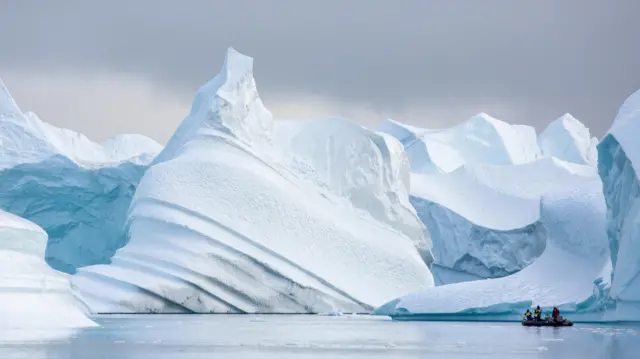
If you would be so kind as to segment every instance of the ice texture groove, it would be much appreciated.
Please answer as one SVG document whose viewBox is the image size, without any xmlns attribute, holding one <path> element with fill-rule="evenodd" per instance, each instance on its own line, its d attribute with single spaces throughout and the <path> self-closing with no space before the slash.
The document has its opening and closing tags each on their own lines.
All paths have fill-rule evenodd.
<svg viewBox="0 0 640 359">
<path fill-rule="evenodd" d="M 366 312 L 394 297 L 434 285 L 428 266 L 432 263 L 429 234 L 408 201 L 409 175 L 408 160 L 401 144 L 391 137 L 362 128 L 345 119 L 315 119 L 281 129 L 261 102 L 253 76 L 252 59 L 229 48 L 219 75 L 198 90 L 190 112 L 162 152 L 154 160 L 140 182 L 130 206 L 125 226 L 128 243 L 115 253 L 111 263 L 82 268 L 74 277 L 74 282 L 82 291 L 92 311 L 104 313 L 125 312 L 269 313 Z"/>
</svg>

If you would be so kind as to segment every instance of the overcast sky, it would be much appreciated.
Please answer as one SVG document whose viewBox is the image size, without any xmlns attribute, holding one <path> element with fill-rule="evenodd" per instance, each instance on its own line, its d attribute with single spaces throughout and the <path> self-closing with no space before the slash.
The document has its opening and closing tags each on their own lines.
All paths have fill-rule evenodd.
<svg viewBox="0 0 640 359">
<path fill-rule="evenodd" d="M 23 110 L 35 111 L 45 121 L 82 132 L 98 141 L 117 133 L 142 133 L 164 143 L 188 111 L 194 90 L 217 74 L 229 45 L 254 58 L 254 74 L 262 99 L 277 118 L 306 118 L 327 115 L 344 115 L 372 128 L 386 117 L 424 127 L 443 127 L 459 123 L 481 110 L 507 122 L 534 125 L 541 131 L 550 121 L 568 111 L 581 120 L 599 137 L 607 130 L 623 100 L 640 87 L 640 0 L 468 0 L 414 1 L 328 0 L 314 1 L 286 0 L 182 1 L 0 0 L 0 75 Z"/>
</svg>

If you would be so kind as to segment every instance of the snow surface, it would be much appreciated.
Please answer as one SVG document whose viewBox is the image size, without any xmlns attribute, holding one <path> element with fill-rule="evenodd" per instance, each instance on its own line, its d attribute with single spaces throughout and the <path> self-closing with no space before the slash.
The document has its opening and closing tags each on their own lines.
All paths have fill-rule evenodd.
<svg viewBox="0 0 640 359">
<path fill-rule="evenodd" d="M 365 312 L 397 296 L 432 286 L 434 281 L 427 264 L 432 260 L 428 234 L 407 201 L 408 167 L 402 146 L 391 138 L 360 128 L 343 119 L 328 119 L 277 126 L 259 98 L 253 76 L 252 59 L 229 48 L 221 73 L 197 92 L 191 111 L 141 180 L 131 205 L 127 224 L 129 243 L 115 254 L 110 265 L 96 265 L 79 270 L 74 279 L 94 312 L 265 312 L 300 313 Z"/>
<path fill-rule="evenodd" d="M 460 126 L 442 130 L 425 130 L 388 120 L 381 126 L 381 130 L 401 140 L 412 159 L 411 192 L 410 200 L 431 234 L 436 265 L 432 269 L 438 285 L 478 279 L 502 277 L 516 272 L 530 264 L 543 253 L 547 235 L 540 216 L 540 202 L 542 197 L 552 191 L 572 189 L 577 184 L 597 178 L 594 163 L 584 160 L 587 155 L 573 157 L 569 155 L 584 152 L 578 145 L 591 142 L 588 130 L 570 115 L 565 115 L 547 128 L 541 137 L 546 148 L 551 149 L 544 152 L 539 148 L 533 128 L 507 124 L 481 113 Z"/>
<path fill-rule="evenodd" d="M 40 335 L 35 332 L 96 326 L 96 324 L 86 317 L 87 307 L 71 285 L 67 275 L 51 269 L 44 261 L 44 254 L 48 235 L 38 226 L 28 221 L 0 210 L 0 270 L 2 274 L 0 278 L 0 335 L 3 341 L 10 339 L 15 335 L 29 333 L 33 335 Z"/>
<path fill-rule="evenodd" d="M 621 107 L 615 120 L 609 132 L 598 146 L 598 170 L 602 180 L 607 207 L 607 232 L 610 240 L 611 262 L 613 271 L 610 292 L 610 297 L 616 302 L 615 319 L 640 321 L 640 188 L 638 183 L 640 164 L 640 145 L 638 139 L 640 135 L 640 90 L 627 99 Z"/>
<path fill-rule="evenodd" d="M 133 193 L 148 164 L 163 147 L 143 135 L 118 135 L 98 145 L 84 136 L 70 130 L 57 128 L 42 121 L 33 113 L 22 113 L 4 85 L 0 83 L 0 208 L 35 222 L 47 231 L 49 238 L 46 255 L 48 263 L 58 270 L 73 273 L 76 267 L 99 263 L 107 263 L 115 250 L 125 244 L 122 229 Z"/>
<path fill-rule="evenodd" d="M 468 319 L 475 320 L 508 319 L 518 320 L 528 307 L 539 305 L 546 311 L 557 305 L 563 313 L 577 319 L 579 313 L 585 313 L 602 311 L 601 291 L 605 284 L 609 262 L 609 250 L 605 232 L 605 206 L 601 191 L 601 184 L 596 177 L 588 181 L 576 182 L 572 189 L 555 191 L 544 195 L 541 204 L 541 222 L 545 229 L 547 241 L 544 252 L 535 262 L 516 273 L 506 277 L 445 285 L 432 288 L 406 296 L 390 302 L 376 310 L 376 314 L 387 314 L 400 319 Z"/>
</svg>

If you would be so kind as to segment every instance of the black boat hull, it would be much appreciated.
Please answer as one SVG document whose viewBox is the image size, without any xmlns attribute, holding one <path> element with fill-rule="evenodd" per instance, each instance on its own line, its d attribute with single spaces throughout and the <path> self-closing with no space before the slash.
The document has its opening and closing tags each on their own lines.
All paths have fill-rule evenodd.
<svg viewBox="0 0 640 359">
<path fill-rule="evenodd" d="M 523 326 L 533 326 L 538 327 L 545 326 L 558 327 L 569 326 L 573 326 L 573 322 L 569 320 L 565 320 L 556 322 L 552 321 L 545 321 L 527 320 L 523 320 L 522 323 Z"/>
</svg>

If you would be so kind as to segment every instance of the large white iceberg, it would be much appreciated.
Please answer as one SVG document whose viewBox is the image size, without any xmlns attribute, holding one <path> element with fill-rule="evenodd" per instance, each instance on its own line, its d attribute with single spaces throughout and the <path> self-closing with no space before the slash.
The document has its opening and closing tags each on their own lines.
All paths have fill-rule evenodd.
<svg viewBox="0 0 640 359">
<path fill-rule="evenodd" d="M 640 321 L 640 189 L 638 183 L 640 164 L 640 110 L 640 90 L 627 99 L 621 107 L 611 128 L 598 147 L 598 169 L 602 180 L 607 207 L 607 231 L 610 241 L 611 259 L 613 270 L 610 295 L 615 302 L 614 319 Z"/>
<path fill-rule="evenodd" d="M 433 279 L 428 267 L 431 260 L 429 236 L 407 201 L 408 168 L 402 146 L 393 139 L 360 128 L 342 119 L 328 119 L 275 126 L 271 114 L 261 103 L 253 77 L 253 60 L 229 48 L 221 73 L 197 92 L 191 111 L 141 180 L 132 202 L 127 223 L 129 243 L 115 254 L 110 265 L 98 265 L 80 269 L 74 278 L 94 312 L 270 312 L 291 313 L 367 311 L 397 296 L 432 286 Z"/>
<path fill-rule="evenodd" d="M 115 250 L 125 244 L 122 230 L 128 208 L 136 186 L 148 164 L 162 148 L 154 141 L 142 135 L 118 135 L 98 145 L 84 136 L 70 130 L 57 128 L 42 121 L 33 113 L 21 111 L 2 82 L 0 80 L 0 208 L 35 222 L 47 231 L 49 238 L 46 254 L 47 262 L 56 269 L 71 273 L 78 267 L 99 263 L 107 263 Z"/>
<path fill-rule="evenodd" d="M 575 183 L 590 181 L 597 177 L 593 163 L 586 160 L 591 147 L 581 146 L 592 141 L 589 133 L 580 122 L 569 115 L 565 115 L 548 126 L 538 142 L 533 127 L 506 124 L 485 114 L 479 114 L 462 124 L 446 130 L 426 130 L 388 120 L 381 126 L 382 130 L 401 140 L 412 159 L 411 192 L 410 200 L 431 234 L 435 259 L 432 269 L 437 285 L 478 279 L 502 277 L 516 272 L 530 264 L 544 251 L 547 233 L 540 217 L 540 202 L 542 197 L 552 191 L 571 190 Z"/>
<path fill-rule="evenodd" d="M 38 226 L 28 221 L 0 210 L 0 293 L 0 340 L 11 340 L 15 336 L 20 338 L 44 335 L 56 335 L 68 330 L 97 325 L 86 316 L 88 309 L 71 284 L 68 275 L 54 270 L 45 263 L 44 254 L 47 243 L 47 234 Z"/>
</svg>

